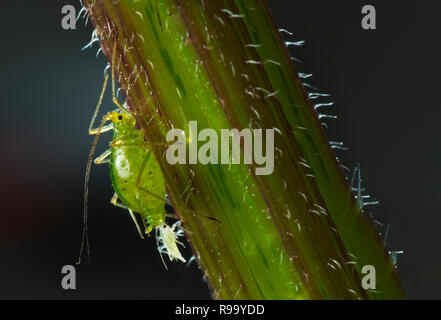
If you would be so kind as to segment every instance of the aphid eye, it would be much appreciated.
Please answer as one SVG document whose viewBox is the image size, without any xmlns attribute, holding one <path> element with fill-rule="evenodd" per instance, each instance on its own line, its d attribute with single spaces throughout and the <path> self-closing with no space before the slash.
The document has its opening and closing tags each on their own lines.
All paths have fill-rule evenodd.
<svg viewBox="0 0 441 320">
<path fill-rule="evenodd" d="M 122 115 L 119 115 L 118 118 L 119 122 L 120 121 L 123 119 Z"/>
</svg>

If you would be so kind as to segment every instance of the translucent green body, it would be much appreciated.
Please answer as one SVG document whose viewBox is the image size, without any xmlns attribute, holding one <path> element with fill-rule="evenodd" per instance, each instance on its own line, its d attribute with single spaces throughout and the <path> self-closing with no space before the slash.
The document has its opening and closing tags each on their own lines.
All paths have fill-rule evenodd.
<svg viewBox="0 0 441 320">
<path fill-rule="evenodd" d="M 152 152 L 152 146 L 145 142 L 143 133 L 137 129 L 135 119 L 131 115 L 115 111 L 108 115 L 114 126 L 114 136 L 111 143 L 110 166 L 110 174 L 112 183 L 115 191 L 118 197 L 127 208 L 141 215 L 144 222 L 148 223 L 147 233 L 151 231 L 165 222 L 165 210 L 164 206 L 165 196 L 165 185 L 162 173 L 158 162 Z"/>
</svg>

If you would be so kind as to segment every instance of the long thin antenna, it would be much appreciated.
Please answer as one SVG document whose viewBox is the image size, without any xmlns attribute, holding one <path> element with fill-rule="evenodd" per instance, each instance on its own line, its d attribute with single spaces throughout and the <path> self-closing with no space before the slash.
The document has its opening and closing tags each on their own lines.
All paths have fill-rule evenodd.
<svg viewBox="0 0 441 320">
<path fill-rule="evenodd" d="M 88 224 L 87 220 L 88 216 L 88 201 L 89 181 L 92 164 L 93 159 L 94 155 L 99 139 L 101 131 L 104 125 L 107 120 L 107 117 L 104 117 L 101 123 L 97 133 L 90 151 L 87 164 L 85 178 L 84 183 L 83 218 L 83 228 L 82 241 L 78 259 L 77 265 L 81 263 L 82 254 L 83 254 L 84 245 L 86 242 L 87 253 L 88 259 L 88 263 L 91 263 L 90 247 L 89 243 L 88 234 Z"/>
<path fill-rule="evenodd" d="M 88 203 L 89 181 L 93 158 L 99 139 L 101 133 L 111 130 L 114 127 L 111 125 L 104 127 L 105 122 L 108 120 L 106 116 L 103 119 L 98 129 L 92 129 L 103 99 L 109 76 L 106 71 L 106 74 L 103 86 L 98 103 L 92 118 L 89 128 L 89 134 L 96 134 L 94 141 L 89 154 L 84 182 L 83 223 L 82 241 L 78 260 L 76 264 L 80 264 L 84 248 L 84 244 L 86 244 L 88 260 L 89 264 L 91 261 L 90 248 L 88 236 Z M 115 94 L 115 61 L 117 45 L 117 38 L 115 40 L 112 57 L 112 96 L 114 103 L 116 103 L 121 110 L 127 110 L 117 101 Z"/>
</svg>

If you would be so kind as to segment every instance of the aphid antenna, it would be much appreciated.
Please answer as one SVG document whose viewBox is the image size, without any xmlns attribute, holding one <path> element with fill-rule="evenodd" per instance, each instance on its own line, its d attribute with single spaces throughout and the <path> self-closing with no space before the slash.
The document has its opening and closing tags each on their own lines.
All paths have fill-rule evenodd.
<svg viewBox="0 0 441 320">
<path fill-rule="evenodd" d="M 94 139 L 93 144 L 90 151 L 87 163 L 84 185 L 83 216 L 83 227 L 82 240 L 78 260 L 76 264 L 80 264 L 84 248 L 84 245 L 86 245 L 88 259 L 88 263 L 92 263 L 91 262 L 90 246 L 88 236 L 88 198 L 89 186 L 90 174 L 94 155 L 100 136 L 101 130 L 104 126 L 104 125 L 107 120 L 105 116 L 101 123 L 97 133 Z"/>
<path fill-rule="evenodd" d="M 107 72 L 106 73 L 104 83 L 99 98 L 98 102 L 89 126 L 89 134 L 96 134 L 88 158 L 84 182 L 83 223 L 83 227 L 82 240 L 78 260 L 76 264 L 80 264 L 84 248 L 86 245 L 88 260 L 89 264 L 91 261 L 90 248 L 88 236 L 88 201 L 89 185 L 90 175 L 93 159 L 96 149 L 101 133 L 112 130 L 113 126 L 112 124 L 104 126 L 108 120 L 108 116 L 104 116 L 98 129 L 93 129 L 93 125 L 98 114 L 103 99 L 109 76 Z M 119 103 L 114 94 L 115 83 L 114 74 L 115 70 L 114 66 L 117 43 L 117 39 L 116 38 L 113 50 L 112 65 L 112 88 L 113 100 L 121 110 L 131 113 L 130 111 L 125 108 Z"/>
</svg>

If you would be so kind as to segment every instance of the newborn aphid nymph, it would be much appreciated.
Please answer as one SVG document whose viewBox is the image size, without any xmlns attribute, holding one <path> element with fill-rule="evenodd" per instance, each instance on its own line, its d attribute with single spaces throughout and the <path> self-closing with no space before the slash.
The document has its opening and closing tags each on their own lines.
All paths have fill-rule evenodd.
<svg viewBox="0 0 441 320">
<path fill-rule="evenodd" d="M 186 261 L 182 256 L 177 246 L 178 243 L 185 248 L 184 244 L 177 240 L 179 236 L 183 236 L 183 231 L 180 226 L 180 222 L 178 221 L 170 227 L 165 223 L 161 224 L 156 230 L 156 238 L 158 251 L 160 252 L 162 259 L 162 254 L 168 254 L 170 261 L 175 260 L 179 260 L 185 263 Z M 163 259 L 165 267 L 166 265 Z"/>
</svg>

